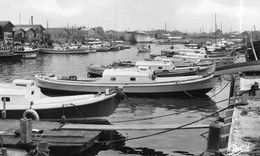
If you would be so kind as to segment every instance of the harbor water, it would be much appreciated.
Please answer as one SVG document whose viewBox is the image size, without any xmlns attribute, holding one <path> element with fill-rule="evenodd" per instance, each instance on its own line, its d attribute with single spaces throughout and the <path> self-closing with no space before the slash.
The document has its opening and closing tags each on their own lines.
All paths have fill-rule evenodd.
<svg viewBox="0 0 260 156">
<path fill-rule="evenodd" d="M 115 124 L 152 125 L 186 124 L 204 117 L 221 109 L 225 108 L 228 104 L 226 100 L 229 96 L 229 76 L 219 77 L 218 83 L 212 90 L 208 92 L 206 97 L 197 97 L 187 98 L 187 96 L 183 97 L 128 97 L 128 99 L 121 103 L 114 113 L 109 118 L 110 123 Z M 151 54 L 160 54 L 160 51 L 169 47 L 169 45 L 162 45 L 150 44 L 151 48 L 151 53 L 146 52 L 138 54 L 137 45 L 131 45 L 132 48 L 118 51 L 100 52 L 94 53 L 73 55 L 67 54 L 38 54 L 36 59 L 27 59 L 16 62 L 0 62 L 0 84 L 10 83 L 15 79 L 33 79 L 34 75 L 42 73 L 60 75 L 76 75 L 79 77 L 87 77 L 86 66 L 92 64 L 107 65 L 119 60 L 124 61 L 133 61 L 149 59 Z M 205 151 L 207 146 L 207 133 L 208 129 L 183 129 L 181 130 L 172 130 L 167 132 L 151 130 L 139 130 L 117 131 L 124 137 L 130 140 L 125 142 L 124 148 L 119 149 L 115 147 L 112 149 L 103 149 L 96 154 L 100 156 L 115 155 L 147 155 L 137 151 L 149 150 L 155 153 L 149 155 L 198 155 Z M 200 121 L 196 124 L 209 124 L 217 120 L 217 116 Z"/>
</svg>

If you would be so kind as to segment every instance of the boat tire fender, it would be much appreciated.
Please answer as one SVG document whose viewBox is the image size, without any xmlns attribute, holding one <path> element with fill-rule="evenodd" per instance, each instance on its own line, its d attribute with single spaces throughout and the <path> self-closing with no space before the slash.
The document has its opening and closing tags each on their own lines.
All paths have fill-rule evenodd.
<svg viewBox="0 0 260 156">
<path fill-rule="evenodd" d="M 28 114 L 29 116 L 29 114 L 33 116 L 36 121 L 39 121 L 40 119 L 38 114 L 35 110 L 31 109 L 26 110 L 23 114 L 23 118 L 25 118 Z"/>
<path fill-rule="evenodd" d="M 149 75 L 149 77 L 153 80 L 155 80 L 155 72 L 150 72 Z"/>
</svg>

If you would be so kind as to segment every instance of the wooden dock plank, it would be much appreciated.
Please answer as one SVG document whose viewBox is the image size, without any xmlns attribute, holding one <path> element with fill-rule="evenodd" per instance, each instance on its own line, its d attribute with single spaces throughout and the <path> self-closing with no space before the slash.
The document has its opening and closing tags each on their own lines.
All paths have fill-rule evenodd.
<svg viewBox="0 0 260 156">
<path fill-rule="evenodd" d="M 100 131 L 89 131 L 83 130 L 81 131 L 77 130 L 77 131 L 70 129 L 72 130 L 63 130 L 59 129 L 63 124 L 56 122 L 41 122 L 33 121 L 32 124 L 32 128 L 35 129 L 39 129 L 43 130 L 43 134 L 34 134 L 32 140 L 33 140 L 32 145 L 38 146 L 39 142 L 45 141 L 48 142 L 50 146 L 81 146 L 95 138 L 102 132 Z M 15 145 L 20 142 L 20 136 L 15 134 L 15 130 L 16 131 L 20 129 L 20 120 L 11 120 L 5 119 L 7 120 L 1 120 L 0 123 L 0 137 L 2 137 L 5 145 L 6 144 L 11 145 Z"/>
<path fill-rule="evenodd" d="M 180 124 L 160 125 L 104 125 L 86 124 L 67 124 L 61 127 L 62 130 L 161 130 L 174 129 L 182 125 Z M 209 125 L 205 124 L 195 124 L 197 125 L 192 125 L 181 128 L 183 129 L 196 129 L 209 128 Z"/>
</svg>

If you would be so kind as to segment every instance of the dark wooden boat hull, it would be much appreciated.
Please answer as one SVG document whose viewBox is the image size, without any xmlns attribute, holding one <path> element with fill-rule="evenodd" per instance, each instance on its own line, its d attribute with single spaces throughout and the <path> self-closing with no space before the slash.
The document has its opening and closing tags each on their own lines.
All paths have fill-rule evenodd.
<svg viewBox="0 0 260 156">
<path fill-rule="evenodd" d="M 99 120 L 112 114 L 118 106 L 121 101 L 122 101 L 124 97 L 123 97 L 122 93 L 119 92 L 110 98 L 100 101 L 89 104 L 78 106 L 76 106 L 72 104 L 69 106 L 59 107 L 48 109 L 50 108 L 39 109 L 35 109 L 40 119 L 40 120 L 53 121 L 61 121 L 65 120 L 71 122 L 85 122 L 93 120 Z M 25 111 L 27 111 L 25 109 L 13 110 L 8 110 L 7 108 L 6 113 L 6 118 L 9 119 L 20 119 Z M 28 117 L 34 118 L 30 113 Z"/>
<path fill-rule="evenodd" d="M 40 53 L 49 54 L 87 54 L 90 53 L 86 51 L 88 50 L 61 50 L 47 49 L 40 49 Z"/>
<path fill-rule="evenodd" d="M 15 61 L 20 60 L 24 57 L 23 56 L 22 54 L 15 54 L 1 55 L 0 53 L 0 60 L 1 62 L 8 61 Z"/>
<path fill-rule="evenodd" d="M 126 93 L 127 96 L 136 97 L 148 97 L 152 98 L 165 97 L 171 97 L 186 98 L 203 97 L 207 96 L 206 93 L 207 93 L 215 87 L 211 87 L 209 88 L 200 89 L 185 91 L 172 92 L 168 92 L 160 93 L 161 92 L 155 93 Z M 40 87 L 42 92 L 46 94 L 50 93 L 57 94 L 57 95 L 62 93 L 64 96 L 64 94 L 69 95 L 82 94 L 86 94 L 86 92 L 80 91 L 74 91 L 62 90 L 58 90 L 41 87 Z"/>
</svg>

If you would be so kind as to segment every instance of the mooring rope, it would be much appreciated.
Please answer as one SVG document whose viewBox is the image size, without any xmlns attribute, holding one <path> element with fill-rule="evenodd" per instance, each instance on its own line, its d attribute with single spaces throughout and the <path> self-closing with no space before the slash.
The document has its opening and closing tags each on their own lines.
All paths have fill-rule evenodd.
<svg viewBox="0 0 260 156">
<path fill-rule="evenodd" d="M 228 86 L 231 81 L 230 79 L 227 84 L 217 93 L 209 97 L 210 98 L 211 98 L 219 94 Z"/>
<path fill-rule="evenodd" d="M 140 136 L 138 137 L 128 138 L 120 140 L 115 140 L 103 141 L 91 142 L 94 143 L 99 143 L 103 144 L 106 143 L 110 143 L 126 141 L 141 139 L 154 136 L 166 133 L 174 130 L 178 130 L 190 125 L 191 125 L 198 122 L 208 118 L 211 117 L 215 116 L 215 115 L 220 113 L 221 112 L 226 110 L 227 109 L 232 108 L 236 106 L 247 105 L 243 103 L 237 103 L 235 104 L 229 105 L 229 106 L 222 109 L 211 114 L 194 121 L 190 122 L 186 124 L 184 124 L 175 128 L 170 129 L 163 131 L 147 135 Z"/>
<path fill-rule="evenodd" d="M 188 108 L 188 110 L 178 112 L 164 115 L 156 116 L 152 117 L 142 118 L 137 119 L 127 120 L 114 121 L 111 123 L 115 123 L 130 122 L 138 121 L 149 120 L 159 118 L 171 116 L 180 114 L 181 113 L 185 113 L 191 111 L 192 109 L 201 108 L 209 106 L 211 106 L 214 104 L 204 104 L 206 105 L 193 106 Z M 220 101 L 216 102 L 217 103 L 223 102 L 229 100 L 229 98 L 225 99 L 224 99 Z"/>
<path fill-rule="evenodd" d="M 145 118 L 135 119 L 129 120 L 125 120 L 115 121 L 111 123 L 117 123 L 130 122 L 141 121 L 154 119 L 159 118 L 171 116 L 181 114 L 179 113 L 184 113 L 188 112 L 193 109 L 207 107 L 207 106 L 211 106 L 213 104 L 206 104 L 204 105 L 189 107 L 189 110 L 179 112 L 163 115 L 157 116 Z M 71 103 L 71 105 L 73 105 L 84 120 L 87 121 L 86 117 L 83 115 L 84 114 L 80 112 L 80 111 L 75 104 Z M 225 99 L 215 102 L 215 104 L 229 100 L 229 98 Z M 64 109 L 63 111 L 63 116 L 65 116 Z"/>
<path fill-rule="evenodd" d="M 184 111 L 168 114 L 159 116 L 144 118 L 139 119 L 125 120 L 111 122 L 114 123 L 130 122 L 139 121 L 148 120 L 153 119 L 165 117 L 175 115 L 177 115 L 181 113 L 185 113 L 191 111 L 189 110 L 185 111 Z M 215 96 L 221 93 L 228 85 L 231 81 L 231 79 L 220 91 L 212 96 L 211 96 L 205 99 L 210 99 Z M 86 118 L 77 107 L 75 104 L 71 103 L 70 105 L 73 105 L 76 109 L 77 111 L 86 122 L 87 120 Z M 202 108 L 207 106 L 211 106 L 213 104 L 205 104 L 207 105 L 203 105 L 201 106 L 200 104 L 199 108 Z M 217 102 L 215 102 L 215 104 L 229 100 L 229 98 L 228 98 Z M 191 95 L 185 91 L 184 92 L 188 95 L 192 97 L 192 95 Z M 65 116 L 64 111 L 62 106 L 63 116 Z M 194 109 L 199 106 L 192 106 L 195 107 Z M 192 109 L 192 107 L 189 108 Z"/>
<path fill-rule="evenodd" d="M 222 77 L 227 81 L 229 82 L 217 93 L 207 98 L 208 99 L 210 99 L 215 96 L 221 93 L 228 85 L 231 81 L 232 80 L 229 80 L 225 79 L 222 75 Z M 190 94 L 186 91 L 184 89 L 184 93 L 186 93 L 189 97 L 194 98 L 196 98 Z"/>
</svg>

